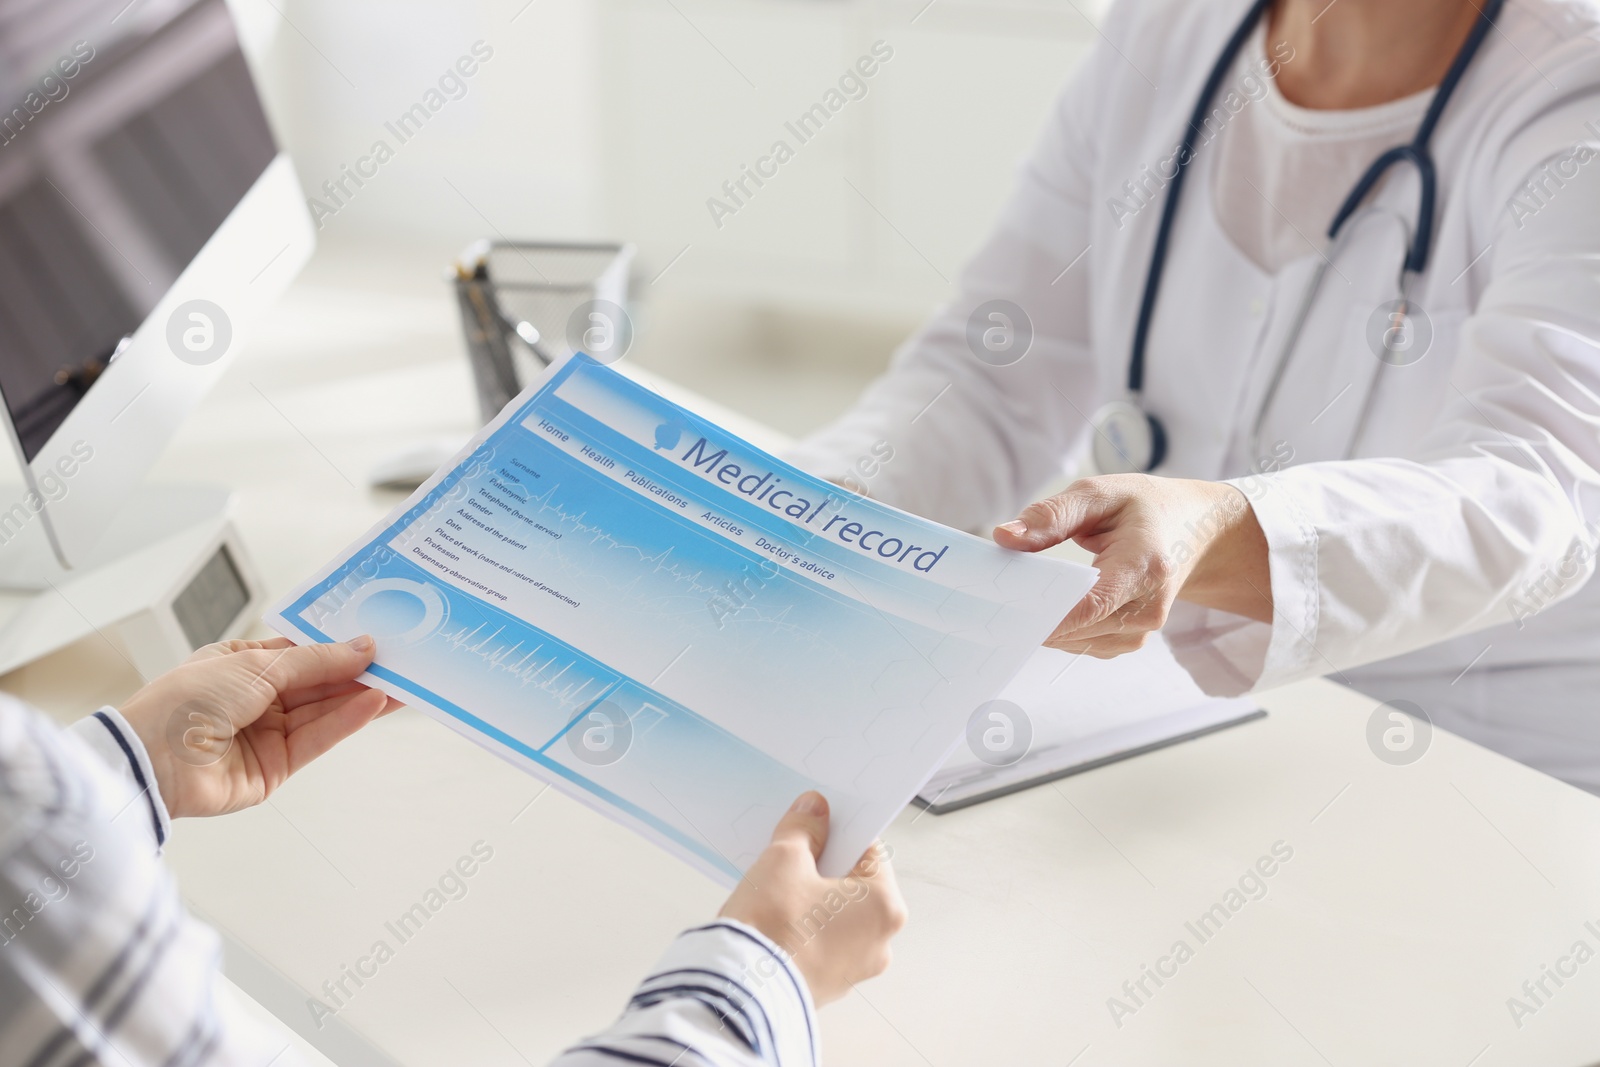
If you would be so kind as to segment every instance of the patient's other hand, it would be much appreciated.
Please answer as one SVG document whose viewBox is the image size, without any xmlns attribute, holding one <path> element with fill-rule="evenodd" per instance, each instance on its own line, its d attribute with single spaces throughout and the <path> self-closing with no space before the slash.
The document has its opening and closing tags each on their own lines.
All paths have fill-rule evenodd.
<svg viewBox="0 0 1600 1067">
<path fill-rule="evenodd" d="M 370 636 L 348 642 L 298 646 L 283 638 L 260 641 L 235 640 L 204 646 L 181 665 L 138 690 L 120 710 L 147 748 L 162 797 L 172 817 L 224 814 L 260 803 L 292 774 L 379 715 L 400 706 L 385 694 L 354 681 L 372 662 L 376 647 Z"/>
<path fill-rule="evenodd" d="M 855 983 L 878 975 L 888 967 L 891 958 L 890 939 L 904 927 L 908 914 L 882 844 L 875 844 L 843 879 L 824 879 L 815 866 L 828 838 L 828 803 L 818 792 L 803 793 L 776 827 L 770 845 L 752 865 L 720 913 L 758 929 L 788 953 L 805 978 L 818 1005 L 843 997 Z"/>
</svg>

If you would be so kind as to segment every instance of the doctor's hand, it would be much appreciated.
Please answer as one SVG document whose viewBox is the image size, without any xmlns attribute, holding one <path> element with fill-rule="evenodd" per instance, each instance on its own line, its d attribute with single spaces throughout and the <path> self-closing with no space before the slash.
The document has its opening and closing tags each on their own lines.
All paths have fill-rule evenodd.
<svg viewBox="0 0 1600 1067">
<path fill-rule="evenodd" d="M 284 637 L 263 641 L 232 640 L 202 647 L 181 665 L 138 690 L 120 710 L 148 751 L 162 797 L 171 817 L 220 815 L 260 803 L 292 774 L 379 715 L 400 706 L 385 694 L 354 681 L 372 662 L 376 647 L 369 636 L 347 642 L 296 647 Z"/>
<path fill-rule="evenodd" d="M 842 997 L 857 983 L 882 973 L 890 963 L 890 939 L 906 924 L 907 911 L 882 844 L 873 845 L 844 879 L 828 879 L 820 875 L 815 864 L 828 839 L 829 807 L 823 795 L 809 791 L 798 798 L 776 827 L 770 844 L 749 869 L 719 914 L 758 929 L 787 953 L 804 976 L 818 1006 Z"/>
<path fill-rule="evenodd" d="M 1239 489 L 1224 483 L 1133 474 L 1082 478 L 1057 495 L 1026 507 L 1017 519 L 995 528 L 994 540 L 1004 548 L 1037 552 L 1068 540 L 1093 553 L 1100 580 L 1044 643 L 1047 647 L 1109 659 L 1138 648 L 1165 623 L 1174 600 L 1181 599 L 1269 623 L 1272 617 L 1267 540 L 1246 497 Z"/>
</svg>

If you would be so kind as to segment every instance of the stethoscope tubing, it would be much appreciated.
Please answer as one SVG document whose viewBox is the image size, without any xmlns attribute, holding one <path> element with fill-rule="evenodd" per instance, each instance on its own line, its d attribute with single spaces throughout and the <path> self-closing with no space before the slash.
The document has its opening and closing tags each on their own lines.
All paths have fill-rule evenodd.
<svg viewBox="0 0 1600 1067">
<path fill-rule="evenodd" d="M 1409 279 L 1425 271 L 1430 256 L 1437 198 L 1437 170 L 1428 145 L 1448 103 L 1503 8 L 1504 0 L 1485 0 L 1475 24 L 1444 75 L 1411 142 L 1388 149 L 1373 161 L 1350 190 L 1327 230 L 1329 247 L 1307 286 L 1251 428 L 1251 449 L 1257 449 L 1263 421 L 1278 391 L 1313 304 L 1332 261 L 1345 244 L 1346 227 L 1376 185 L 1396 164 L 1411 163 L 1418 172 L 1420 186 L 1417 225 L 1411 235 L 1400 276 L 1400 298 L 1405 301 Z M 1175 172 L 1168 186 L 1135 325 L 1127 377 L 1128 402 L 1142 410 L 1146 350 L 1183 185 L 1194 154 L 1194 143 L 1218 90 L 1239 53 L 1273 0 L 1256 0 L 1226 42 L 1201 91 L 1179 147 Z M 1364 428 L 1376 382 L 1364 405 L 1351 447 Z M 1147 413 L 1153 435 L 1165 436 L 1158 419 Z M 1159 465 L 1160 451 L 1150 466 Z"/>
<path fill-rule="evenodd" d="M 1144 373 L 1144 355 L 1181 192 L 1194 154 L 1194 142 L 1202 128 L 1212 101 L 1231 68 L 1232 62 L 1273 0 L 1255 0 L 1249 12 L 1226 43 L 1203 88 L 1186 126 L 1176 157 L 1177 165 L 1168 186 L 1137 317 L 1128 374 L 1128 391 L 1135 398 L 1142 393 Z"/>
<path fill-rule="evenodd" d="M 1252 457 L 1262 457 L 1261 436 L 1267 414 L 1271 409 L 1286 374 L 1289 363 L 1328 272 L 1339 256 L 1364 215 L 1393 214 L 1404 233 L 1406 226 L 1405 220 L 1396 214 L 1377 207 L 1369 207 L 1348 218 L 1337 236 L 1332 238 L 1303 291 L 1291 324 L 1280 346 L 1271 377 L 1256 410 L 1248 441 L 1249 452 Z M 1376 378 L 1367 393 L 1350 438 L 1352 448 L 1364 432 L 1377 391 Z M 1396 293 L 1403 302 L 1408 294 L 1409 271 L 1403 266 L 1396 282 Z M 1389 364 L 1380 362 L 1375 375 L 1381 376 Z"/>
</svg>

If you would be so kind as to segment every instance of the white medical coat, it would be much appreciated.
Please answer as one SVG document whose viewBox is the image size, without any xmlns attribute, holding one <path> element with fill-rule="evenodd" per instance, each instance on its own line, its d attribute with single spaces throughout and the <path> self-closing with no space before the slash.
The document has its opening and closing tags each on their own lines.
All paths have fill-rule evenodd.
<svg viewBox="0 0 1600 1067">
<path fill-rule="evenodd" d="M 1375 309 L 1394 297 L 1406 237 L 1392 220 L 1367 219 L 1330 272 L 1251 454 L 1250 430 L 1317 253 L 1268 274 L 1230 243 L 1214 215 L 1215 149 L 1202 146 L 1187 178 L 1147 352 L 1145 404 L 1162 419 L 1171 443 L 1161 476 L 1238 480 L 1268 537 L 1274 618 L 1269 625 L 1180 604 L 1166 630 L 1182 660 L 1209 691 L 1233 693 L 1328 674 L 1380 699 L 1410 699 L 1437 723 L 1600 793 L 1600 583 L 1589 582 L 1600 525 L 1600 16 L 1590 3 L 1531 0 L 1507 5 L 1444 114 L 1432 142 L 1440 189 L 1430 264 L 1411 290 L 1434 334 L 1425 356 L 1405 367 L 1381 363 L 1368 338 Z M 1009 516 L 1082 458 L 1096 407 L 1124 393 L 1131 339 L 1164 197 L 1161 179 L 1205 78 L 1248 0 L 1122 0 L 1107 18 L 1102 38 L 1061 96 L 991 236 L 962 272 L 958 294 L 897 353 L 890 370 L 843 419 L 802 444 L 793 458 L 817 472 L 840 478 L 888 444 L 894 455 L 868 482 L 872 495 L 918 513 L 973 530 Z M 1023 308 L 1035 334 L 1025 358 L 1004 367 L 979 361 L 968 342 L 968 320 L 981 304 L 1000 298 Z M 1410 222 L 1418 212 L 1416 171 L 1396 167 L 1368 202 Z M 1231 108 L 1227 83 L 1214 106 Z"/>
</svg>

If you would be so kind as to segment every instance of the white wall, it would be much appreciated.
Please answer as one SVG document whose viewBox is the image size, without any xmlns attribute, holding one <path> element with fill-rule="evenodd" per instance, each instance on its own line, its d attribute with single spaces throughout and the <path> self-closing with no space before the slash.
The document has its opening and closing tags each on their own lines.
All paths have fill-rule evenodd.
<svg viewBox="0 0 1600 1067">
<path fill-rule="evenodd" d="M 637 242 L 646 279 L 680 256 L 655 290 L 850 308 L 924 308 L 939 297 L 989 223 L 1056 92 L 1092 38 L 1098 4 L 895 0 L 235 0 L 266 48 L 261 63 L 275 117 L 310 192 L 338 212 L 324 221 L 323 240 L 459 243 L 476 236 L 623 238 Z M 414 139 L 402 145 L 383 127 L 422 96 L 479 39 L 494 50 L 461 99 L 446 103 Z M 802 145 L 783 126 L 834 87 L 841 73 L 881 40 L 895 53 L 814 139 Z M 796 157 L 719 227 L 706 202 L 782 137 Z M 379 137 L 391 143 L 396 155 L 341 206 L 317 188 L 365 154 Z"/>
<path fill-rule="evenodd" d="M 918 0 L 878 4 L 798 0 L 605 0 L 604 29 L 609 53 L 624 60 L 607 84 L 605 156 L 608 216 L 658 264 L 689 248 L 672 273 L 724 292 L 780 293 L 827 302 L 925 304 L 938 297 L 990 224 L 1019 157 L 1029 148 L 1048 108 L 1094 31 L 1067 3 L 1048 7 Z M 819 133 L 803 144 L 785 125 L 823 97 L 877 41 L 894 53 L 866 83 L 866 96 L 847 102 Z M 720 189 L 778 141 L 787 141 L 795 155 L 729 216 L 714 219 L 707 199 L 733 203 Z"/>
<path fill-rule="evenodd" d="M 459 241 L 482 235 L 577 237 L 603 230 L 600 184 L 599 54 L 593 0 L 427 0 L 271 0 L 283 13 L 261 65 L 280 135 L 293 155 L 308 193 L 337 210 L 322 221 L 324 240 Z M 437 88 L 440 78 L 479 41 L 493 53 L 465 83 L 465 95 L 445 101 L 419 132 L 404 143 L 385 126 Z M 395 151 L 371 178 L 341 205 L 319 188 L 368 153 L 378 139 Z M 235 0 L 246 11 L 269 0 Z"/>
</svg>

